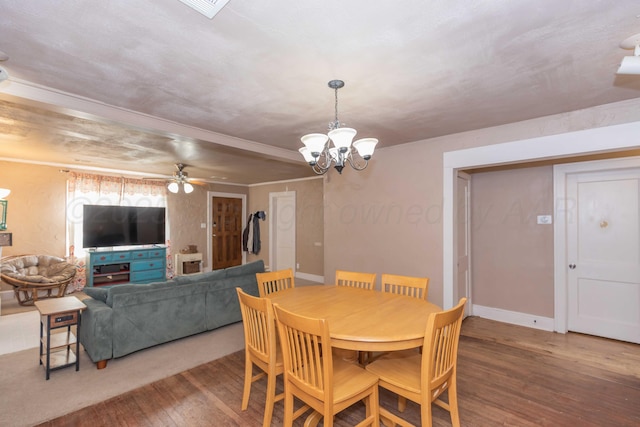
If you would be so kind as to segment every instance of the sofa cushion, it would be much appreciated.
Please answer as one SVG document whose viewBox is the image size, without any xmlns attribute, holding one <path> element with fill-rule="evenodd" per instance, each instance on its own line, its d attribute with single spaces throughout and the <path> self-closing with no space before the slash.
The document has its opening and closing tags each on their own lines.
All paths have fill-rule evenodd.
<svg viewBox="0 0 640 427">
<path fill-rule="evenodd" d="M 184 276 L 178 276 L 173 279 L 179 285 L 195 283 L 200 282 L 210 282 L 225 279 L 225 270 L 221 269 L 208 272 L 202 273 Z"/>
<path fill-rule="evenodd" d="M 123 284 L 119 285 L 115 285 L 109 288 L 107 298 L 105 302 L 108 306 L 113 307 L 113 299 L 114 295 L 124 294 L 128 293 L 139 292 L 148 289 L 148 285 L 144 284 Z"/>
<path fill-rule="evenodd" d="M 205 331 L 205 299 L 206 287 L 198 284 L 180 286 L 162 287 L 143 285 L 144 291 L 113 294 L 113 357 L 120 357 L 135 351 Z"/>
<path fill-rule="evenodd" d="M 262 259 L 242 265 L 236 266 L 225 269 L 225 277 L 229 278 L 241 276 L 246 275 L 255 275 L 255 273 L 260 273 L 264 272 L 264 263 Z"/>
<path fill-rule="evenodd" d="M 94 299 L 100 301 L 107 303 L 106 302 L 108 295 L 108 289 L 104 288 L 86 287 L 83 290 L 84 293 Z"/>
</svg>

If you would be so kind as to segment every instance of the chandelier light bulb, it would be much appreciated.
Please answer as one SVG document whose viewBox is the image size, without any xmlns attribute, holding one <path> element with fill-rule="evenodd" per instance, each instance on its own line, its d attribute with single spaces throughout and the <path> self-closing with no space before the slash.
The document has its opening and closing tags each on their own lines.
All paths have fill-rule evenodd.
<svg viewBox="0 0 640 427">
<path fill-rule="evenodd" d="M 357 132 L 354 128 L 338 128 L 333 130 L 328 133 L 329 138 L 331 139 L 335 147 L 344 153 L 351 145 L 351 143 Z"/>
<path fill-rule="evenodd" d="M 324 149 L 329 136 L 317 133 L 312 134 L 308 134 L 302 137 L 301 140 L 305 146 L 309 149 L 310 154 L 316 153 L 320 154 Z"/>
<path fill-rule="evenodd" d="M 313 156 L 309 148 L 305 146 L 306 147 L 300 147 L 298 151 L 302 154 L 306 162 L 310 164 L 310 165 L 314 165 L 316 161 L 316 157 Z"/>
<path fill-rule="evenodd" d="M 378 142 L 377 138 L 363 138 L 353 143 L 353 146 L 358 152 L 365 160 L 369 160 L 371 157 L 375 149 L 375 147 Z"/>
</svg>

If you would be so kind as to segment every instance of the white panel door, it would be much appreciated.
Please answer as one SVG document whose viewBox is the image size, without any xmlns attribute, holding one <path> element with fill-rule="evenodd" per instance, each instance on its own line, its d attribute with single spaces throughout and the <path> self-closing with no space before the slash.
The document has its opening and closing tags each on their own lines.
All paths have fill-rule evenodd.
<svg viewBox="0 0 640 427">
<path fill-rule="evenodd" d="M 640 343 L 640 169 L 625 170 L 580 173 L 567 176 L 567 202 L 573 202 L 575 209 L 567 208 L 573 213 L 567 217 L 568 301 L 568 330 L 632 342 Z"/>
<path fill-rule="evenodd" d="M 272 244 L 270 252 L 271 256 L 270 264 L 273 271 L 291 268 L 296 272 L 296 249 L 295 245 L 296 235 L 296 196 L 294 191 L 280 193 L 271 193 L 270 204 L 272 232 L 271 237 Z"/>
</svg>

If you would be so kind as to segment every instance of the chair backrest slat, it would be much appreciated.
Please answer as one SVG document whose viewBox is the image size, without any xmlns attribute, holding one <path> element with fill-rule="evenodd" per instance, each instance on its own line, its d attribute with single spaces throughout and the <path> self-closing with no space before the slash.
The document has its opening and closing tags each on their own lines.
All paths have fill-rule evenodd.
<svg viewBox="0 0 640 427">
<path fill-rule="evenodd" d="M 427 300 L 428 298 L 428 292 L 429 278 L 425 277 L 417 277 L 387 274 L 386 274 L 381 275 L 381 291 Z"/>
<path fill-rule="evenodd" d="M 258 284 L 259 296 L 264 297 L 269 294 L 291 288 L 295 287 L 295 283 L 293 270 L 291 269 L 278 270 L 272 272 L 256 273 L 256 277 Z"/>
<path fill-rule="evenodd" d="M 336 270 L 336 286 L 342 286 L 353 287 L 370 290 L 374 290 L 376 277 L 376 273 L 367 273 L 346 271 L 340 270 Z"/>
</svg>

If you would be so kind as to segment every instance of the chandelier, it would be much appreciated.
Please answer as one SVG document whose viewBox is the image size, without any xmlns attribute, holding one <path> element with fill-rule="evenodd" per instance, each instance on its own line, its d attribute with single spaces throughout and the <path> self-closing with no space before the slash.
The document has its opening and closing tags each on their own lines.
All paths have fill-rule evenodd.
<svg viewBox="0 0 640 427">
<path fill-rule="evenodd" d="M 332 80 L 328 82 L 328 86 L 335 91 L 335 120 L 329 124 L 329 134 L 312 133 L 304 136 L 300 139 L 305 146 L 299 149 L 300 152 L 316 174 L 325 174 L 333 163 L 340 174 L 346 163 L 356 170 L 360 171 L 365 169 L 373 153 L 378 140 L 374 138 L 363 138 L 351 143 L 357 132 L 354 128 L 341 127 L 338 117 L 338 89 L 344 87 L 344 82 L 340 80 Z M 334 144 L 330 147 L 329 139 Z"/>
</svg>

